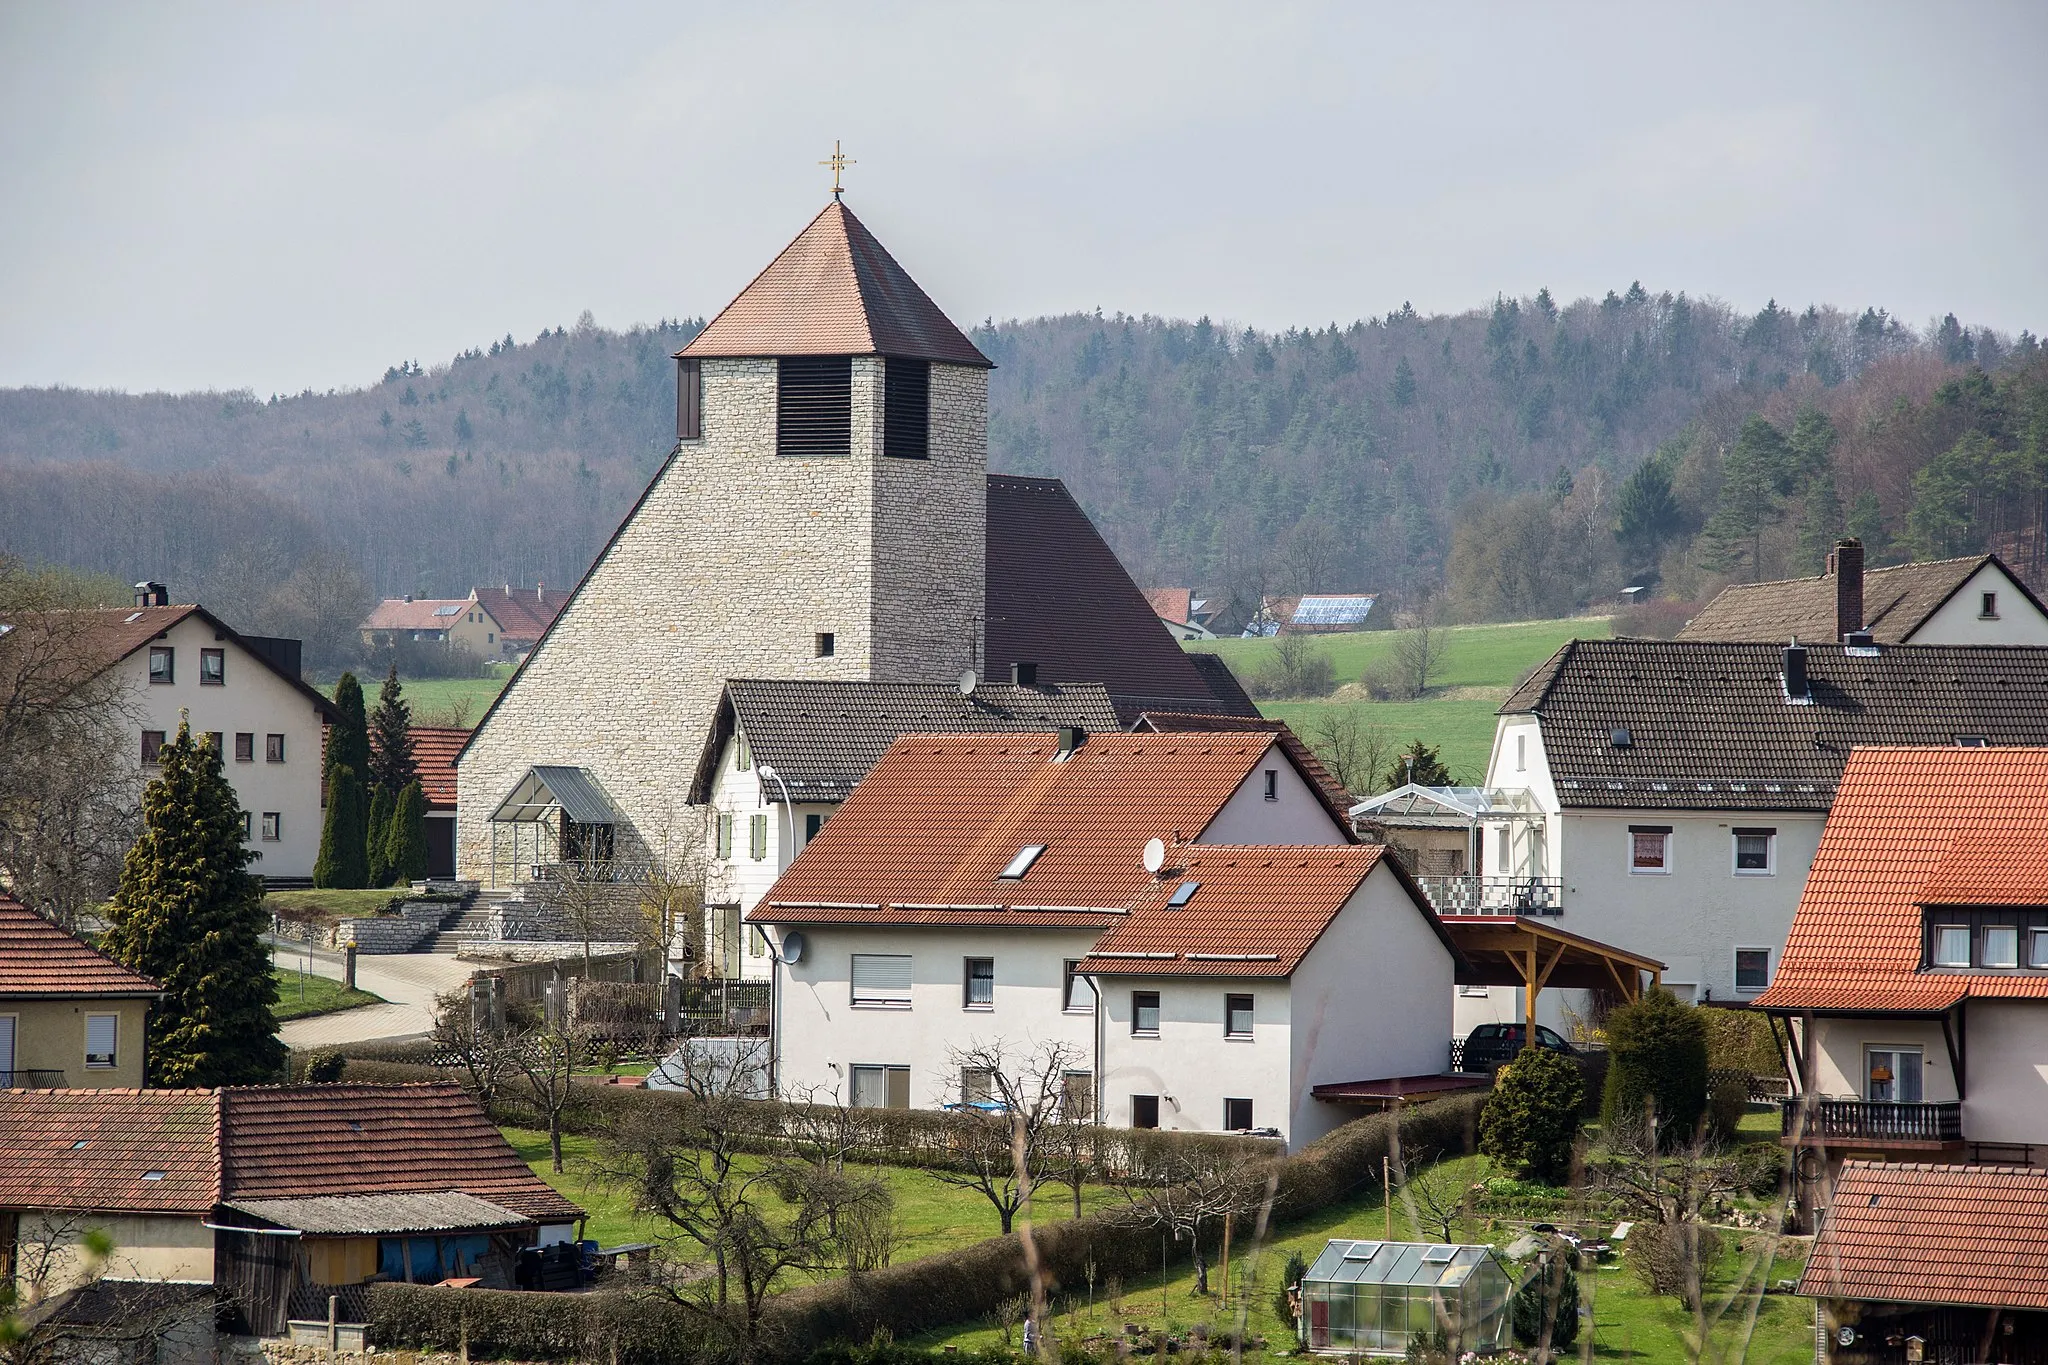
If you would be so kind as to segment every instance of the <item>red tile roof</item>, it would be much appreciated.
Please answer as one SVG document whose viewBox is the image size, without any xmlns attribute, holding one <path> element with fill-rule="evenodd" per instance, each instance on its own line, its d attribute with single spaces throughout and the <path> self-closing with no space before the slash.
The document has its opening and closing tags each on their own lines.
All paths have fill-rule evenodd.
<svg viewBox="0 0 2048 1365">
<path fill-rule="evenodd" d="M 1142 591 L 1155 614 L 1163 620 L 1179 624 L 1188 624 L 1192 622 L 1192 591 L 1187 588 L 1147 588 Z"/>
<path fill-rule="evenodd" d="M 466 599 L 397 598 L 380 600 L 361 624 L 360 629 L 374 631 L 426 630 L 445 632 L 453 629 L 474 606 Z"/>
<path fill-rule="evenodd" d="M 1206 732 L 1266 732 L 1274 734 L 1302 771 L 1309 776 L 1339 822 L 1349 826 L 1349 809 L 1353 801 L 1315 753 L 1284 721 L 1253 716 L 1230 716 L 1195 713 L 1147 712 L 1132 727 L 1134 731 L 1166 733 Z M 1212 655 L 1194 655 L 1190 658 L 1217 658 Z"/>
<path fill-rule="evenodd" d="M 1828 1213 L 1797 1289 L 1806 1296 L 1901 1303 L 2048 1310 L 2048 1168 L 1850 1162 L 1843 1166 Z"/>
<path fill-rule="evenodd" d="M 455 759 L 473 732 L 465 728 L 416 726 L 410 728 L 416 768 L 430 810 L 455 810 L 457 797 Z"/>
<path fill-rule="evenodd" d="M 536 641 L 551 625 L 571 596 L 571 591 L 563 589 L 547 590 L 542 585 L 531 589 L 504 584 L 497 587 L 477 587 L 472 589 L 472 596 L 499 624 L 502 637 L 517 641 Z"/>
<path fill-rule="evenodd" d="M 1772 986 L 1756 1003 L 1767 1009 L 1943 1010 L 1966 997 L 2048 998 L 2048 973 L 1922 972 L 1922 905 L 1961 902 L 2010 905 L 2048 902 L 2048 748 L 1871 747 L 1851 752 Z"/>
<path fill-rule="evenodd" d="M 719 314 L 677 356 L 682 357 L 775 357 L 789 355 L 883 355 L 992 368 L 991 363 L 936 305 L 843 203 L 835 199 Z"/>
<path fill-rule="evenodd" d="M 544 1221 L 573 1221 L 583 1213 L 532 1173 L 473 1099 L 452 1083 L 393 1086 L 339 1084 L 317 1086 L 238 1088 L 224 1092 L 223 1136 L 229 1198 L 269 1198 L 455 1190 Z"/>
<path fill-rule="evenodd" d="M 215 1090 L 74 1090 L 0 1090 L 0 1209 L 64 1209 L 205 1214 L 220 1200 L 219 1097 Z"/>
<path fill-rule="evenodd" d="M 61 996 L 95 998 L 115 996 L 155 996 L 162 992 L 158 983 L 119 964 L 0 891 L 0 998 Z"/>
<path fill-rule="evenodd" d="M 1097 734 L 1065 761 L 1056 761 L 1057 736 L 1048 734 L 907 736 L 897 741 L 777 881 L 752 917 L 771 922 L 961 922 L 1001 916 L 1003 923 L 1074 923 L 1074 917 L 1018 907 L 1127 908 L 1152 885 L 1139 860 L 1149 838 L 1195 840 L 1278 742 L 1270 733 L 1216 735 Z M 1036 844 L 1046 849 L 1020 880 L 996 875 L 1026 846 Z M 976 906 L 994 910 L 915 908 Z"/>
</svg>

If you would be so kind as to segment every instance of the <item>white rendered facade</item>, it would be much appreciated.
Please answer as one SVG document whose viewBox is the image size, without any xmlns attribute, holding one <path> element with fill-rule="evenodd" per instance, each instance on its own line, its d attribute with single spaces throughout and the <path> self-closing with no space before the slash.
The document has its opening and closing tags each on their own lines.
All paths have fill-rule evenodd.
<svg viewBox="0 0 2048 1365">
<path fill-rule="evenodd" d="M 1957 591 L 1912 632 L 1907 642 L 1917 645 L 2048 645 L 2048 617 L 1994 564 L 1986 562 Z"/>
<path fill-rule="evenodd" d="M 1949 1047 L 1953 1039 L 1965 1064 L 1961 1100 L 1961 1133 L 1968 1142 L 2029 1149 L 2032 1164 L 2048 1164 L 2048 1019 L 2048 1001 L 1972 998 L 1962 1003 L 1959 1031 L 1955 1019 L 1945 1033 L 1941 1019 L 1922 1016 L 1819 1016 L 1812 1020 L 1813 1092 L 1820 1097 L 1913 1103 L 1913 1096 L 1872 1084 L 1873 1063 L 1894 1073 L 1917 1068 L 1920 1103 L 1952 1103 L 1959 1099 L 1957 1078 Z M 2002 1152 L 1999 1160 L 2020 1160 L 2017 1152 Z M 1909 1067 L 1897 1063 L 1901 1052 L 1913 1058 Z M 1793 1024 L 1803 1034 L 1805 1026 L 1795 1017 Z"/>
</svg>

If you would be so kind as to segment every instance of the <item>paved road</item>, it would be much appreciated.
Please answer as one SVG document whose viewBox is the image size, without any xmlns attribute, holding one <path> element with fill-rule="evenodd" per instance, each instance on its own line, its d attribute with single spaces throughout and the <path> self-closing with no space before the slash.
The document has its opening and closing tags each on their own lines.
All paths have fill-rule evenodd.
<svg viewBox="0 0 2048 1365">
<path fill-rule="evenodd" d="M 278 1033 L 287 1046 L 295 1050 L 314 1050 L 339 1044 L 406 1039 L 431 1031 L 435 997 L 465 982 L 474 970 L 470 964 L 458 963 L 452 953 L 419 953 L 392 955 L 358 955 L 356 984 L 387 1002 L 283 1023 Z M 308 968 L 313 974 L 340 979 L 341 957 L 314 950 Z M 308 960 L 301 945 L 286 941 L 278 947 L 277 961 L 284 970 L 293 970 Z"/>
</svg>

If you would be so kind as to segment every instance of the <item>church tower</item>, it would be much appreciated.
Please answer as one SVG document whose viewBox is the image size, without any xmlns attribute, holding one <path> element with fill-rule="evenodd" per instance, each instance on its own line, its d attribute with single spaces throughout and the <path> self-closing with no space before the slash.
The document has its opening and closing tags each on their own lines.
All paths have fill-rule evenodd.
<svg viewBox="0 0 2048 1365">
<path fill-rule="evenodd" d="M 619 858 L 681 827 L 684 795 L 724 680 L 732 677 L 947 682 L 984 665 L 988 362 L 836 197 L 677 357 L 677 446 L 578 586 L 556 622 L 483 719 L 458 761 L 458 861 L 462 876 L 507 881 L 499 854 L 507 800 L 537 766 L 580 769 L 618 812 Z"/>
</svg>

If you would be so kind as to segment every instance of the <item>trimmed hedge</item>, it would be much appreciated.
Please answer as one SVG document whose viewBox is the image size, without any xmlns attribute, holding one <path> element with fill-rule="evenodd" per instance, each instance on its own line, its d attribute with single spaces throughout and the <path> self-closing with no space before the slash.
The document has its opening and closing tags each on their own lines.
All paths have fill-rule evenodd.
<svg viewBox="0 0 2048 1365">
<path fill-rule="evenodd" d="M 372 1345 L 456 1352 L 466 1347 L 471 1357 L 504 1357 L 524 1360 L 617 1361 L 621 1365 L 656 1365 L 685 1359 L 696 1365 L 727 1365 L 736 1358 L 727 1341 L 699 1317 L 655 1295 L 615 1291 L 569 1294 L 474 1289 L 459 1290 L 380 1282 L 369 1287 L 369 1335 Z"/>
</svg>

